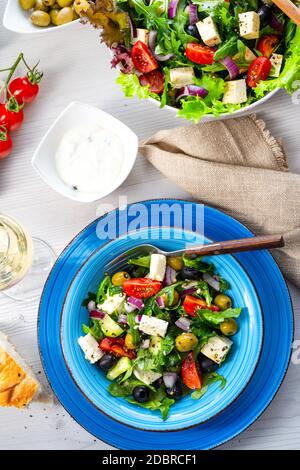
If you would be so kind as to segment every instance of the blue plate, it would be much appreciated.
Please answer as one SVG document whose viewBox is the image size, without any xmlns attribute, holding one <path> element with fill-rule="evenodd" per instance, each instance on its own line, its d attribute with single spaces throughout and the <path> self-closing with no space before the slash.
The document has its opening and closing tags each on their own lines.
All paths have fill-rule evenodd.
<svg viewBox="0 0 300 470">
<path fill-rule="evenodd" d="M 130 428 L 111 419 L 98 410 L 90 400 L 82 394 L 79 388 L 75 383 L 65 362 L 60 341 L 61 313 L 65 298 L 68 303 L 68 290 L 77 272 L 88 258 L 95 255 L 95 251 L 106 243 L 99 241 L 96 232 L 97 220 L 81 232 L 68 246 L 59 258 L 52 271 L 45 286 L 41 301 L 38 327 L 40 350 L 45 371 L 56 395 L 67 410 L 80 424 L 97 437 L 116 447 L 124 449 L 210 449 L 232 438 L 249 426 L 263 411 L 273 398 L 284 377 L 289 361 L 293 336 L 293 319 L 291 303 L 286 285 L 278 268 L 269 252 L 242 253 L 236 256 L 254 284 L 261 303 L 264 317 L 264 341 L 260 360 L 251 381 L 243 392 L 230 407 L 217 416 L 196 427 L 178 431 L 160 433 L 159 440 L 155 431 L 144 431 Z M 251 232 L 234 219 L 210 207 L 205 207 L 205 235 L 208 239 L 221 240 L 252 236 Z M 173 203 L 186 204 L 186 201 L 163 200 L 144 202 L 149 211 L 152 205 L 162 202 L 170 207 Z M 121 227 L 119 235 L 122 236 L 127 230 L 128 225 Z M 104 216 L 108 220 L 114 216 L 113 212 Z M 274 328 L 274 324 L 280 325 L 280 328 Z M 276 368 L 271 366 L 276 363 Z"/>
<path fill-rule="evenodd" d="M 229 294 L 233 300 L 233 305 L 243 307 L 243 311 L 239 319 L 239 332 L 232 339 L 234 343 L 228 359 L 219 371 L 227 380 L 227 386 L 221 391 L 217 383 L 211 386 L 206 394 L 199 400 L 193 400 L 190 394 L 179 401 L 171 408 L 168 419 L 164 422 L 159 411 L 154 412 L 128 403 L 124 398 L 113 398 L 108 391 L 109 382 L 99 368 L 85 360 L 84 355 L 78 344 L 78 338 L 83 335 L 82 324 L 89 324 L 88 311 L 80 305 L 89 291 L 96 292 L 100 282 L 103 278 L 106 264 L 117 256 L 136 246 L 137 240 L 129 233 L 105 245 L 88 258 L 76 275 L 67 294 L 63 308 L 61 336 L 64 355 L 71 374 L 81 391 L 100 411 L 120 422 L 139 429 L 162 431 L 179 430 L 200 424 L 216 415 L 229 406 L 240 394 L 248 383 L 256 367 L 261 351 L 263 331 L 261 307 L 254 286 L 240 264 L 231 256 L 219 256 L 213 259 L 217 272 L 232 283 Z M 184 249 L 187 233 L 181 230 L 162 227 L 161 229 L 153 228 L 149 234 L 147 228 L 138 231 L 142 243 L 153 243 L 160 248 L 167 251 Z M 200 244 L 203 240 L 203 236 L 195 235 L 195 244 Z M 168 240 L 164 240 L 166 231 L 168 231 Z"/>
</svg>

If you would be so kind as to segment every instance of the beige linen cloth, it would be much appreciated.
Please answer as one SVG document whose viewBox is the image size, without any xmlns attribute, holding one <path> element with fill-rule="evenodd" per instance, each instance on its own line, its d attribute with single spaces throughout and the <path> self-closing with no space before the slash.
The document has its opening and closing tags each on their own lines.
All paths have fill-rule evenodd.
<svg viewBox="0 0 300 470">
<path fill-rule="evenodd" d="M 167 177 L 183 188 L 199 201 L 211 205 L 224 211 L 244 223 L 256 234 L 284 234 L 285 248 L 273 250 L 273 254 L 287 278 L 300 287 L 300 175 L 289 172 L 286 156 L 280 141 L 276 140 L 266 128 L 265 123 L 253 116 L 212 122 L 169 130 L 162 130 L 141 144 L 140 151 L 151 163 Z"/>
</svg>

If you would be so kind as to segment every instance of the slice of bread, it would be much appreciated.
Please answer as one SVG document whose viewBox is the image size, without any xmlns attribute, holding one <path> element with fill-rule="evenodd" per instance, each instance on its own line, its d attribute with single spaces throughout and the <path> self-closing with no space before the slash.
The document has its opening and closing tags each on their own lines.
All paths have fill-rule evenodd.
<svg viewBox="0 0 300 470">
<path fill-rule="evenodd" d="M 13 345 L 9 342 L 8 338 L 4 333 L 0 332 L 0 406 L 7 407 L 14 406 L 12 407 L 23 408 L 29 404 L 34 399 L 38 398 L 42 390 L 41 386 L 30 367 L 26 363 L 24 359 L 20 356 Z"/>
</svg>

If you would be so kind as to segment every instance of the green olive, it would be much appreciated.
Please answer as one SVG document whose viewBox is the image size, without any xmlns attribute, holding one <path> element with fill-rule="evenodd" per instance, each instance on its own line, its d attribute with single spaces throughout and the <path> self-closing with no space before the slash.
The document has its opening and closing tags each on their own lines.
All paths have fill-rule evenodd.
<svg viewBox="0 0 300 470">
<path fill-rule="evenodd" d="M 73 21 L 73 11 L 71 7 L 65 7 L 60 10 L 57 16 L 57 23 L 58 25 L 62 25 L 70 22 Z"/>
<path fill-rule="evenodd" d="M 73 1 L 75 0 L 56 0 L 58 4 L 61 8 L 68 7 L 72 4 L 73 4 Z"/>
<path fill-rule="evenodd" d="M 228 319 L 225 319 L 220 325 L 220 329 L 222 333 L 226 336 L 231 336 L 235 334 L 238 330 L 238 326 L 236 321 L 232 318 Z"/>
<path fill-rule="evenodd" d="M 112 282 L 114 286 L 121 286 L 123 285 L 125 281 L 130 279 L 130 275 L 126 272 L 124 271 L 123 271 L 115 273 L 112 277 Z"/>
<path fill-rule="evenodd" d="M 183 333 L 178 336 L 177 336 L 175 341 L 176 349 L 180 352 L 187 352 L 193 350 L 196 345 L 197 345 L 198 341 L 197 337 L 192 333 Z"/>
<path fill-rule="evenodd" d="M 174 289 L 174 294 L 173 301 L 169 301 L 167 294 L 163 293 L 161 297 L 163 301 L 165 306 L 168 307 L 169 307 L 173 306 L 177 304 L 179 300 L 179 295 L 177 291 L 175 290 Z"/>
<path fill-rule="evenodd" d="M 182 270 L 182 269 L 184 265 L 182 258 L 183 257 L 168 257 L 167 260 L 168 265 L 175 270 L 178 271 Z"/>
<path fill-rule="evenodd" d="M 75 11 L 79 16 L 80 14 L 81 13 L 85 13 L 89 12 L 92 13 L 92 9 L 91 6 L 87 0 L 75 0 L 74 3 L 73 7 Z"/>
<path fill-rule="evenodd" d="M 51 21 L 50 15 L 46 12 L 37 10 L 31 14 L 31 17 L 30 17 L 33 24 L 40 27 L 48 27 Z"/>
<path fill-rule="evenodd" d="M 73 5 L 72 9 L 73 11 L 73 20 L 75 20 L 79 18 L 79 16 L 75 10 Z"/>
<path fill-rule="evenodd" d="M 48 7 L 50 7 L 54 6 L 54 5 L 56 2 L 56 0 L 42 0 L 44 5 Z"/>
<path fill-rule="evenodd" d="M 50 14 L 51 21 L 53 25 L 57 26 L 58 25 L 57 20 L 57 16 L 60 10 L 58 9 L 51 9 L 49 14 Z"/>
<path fill-rule="evenodd" d="M 45 6 L 42 0 L 36 0 L 35 3 L 34 10 L 49 12 L 49 7 Z"/>
<path fill-rule="evenodd" d="M 230 297 L 224 294 L 219 294 L 215 297 L 214 302 L 214 304 L 222 310 L 227 310 L 225 309 L 231 308 L 232 304 Z"/>
<path fill-rule="evenodd" d="M 35 4 L 35 0 L 19 0 L 19 3 L 22 8 L 22 9 L 26 10 L 29 10 L 33 8 Z"/>
</svg>

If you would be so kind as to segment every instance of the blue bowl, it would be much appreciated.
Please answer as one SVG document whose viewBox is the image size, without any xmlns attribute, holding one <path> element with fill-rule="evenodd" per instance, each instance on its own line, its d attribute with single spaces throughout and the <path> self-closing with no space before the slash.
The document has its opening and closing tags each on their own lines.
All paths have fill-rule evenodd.
<svg viewBox="0 0 300 470">
<path fill-rule="evenodd" d="M 229 294 L 233 300 L 233 305 L 243 307 L 243 311 L 238 321 L 240 330 L 232 339 L 234 343 L 228 360 L 218 370 L 227 380 L 226 387 L 221 391 L 218 384 L 213 384 L 201 399 L 195 400 L 189 395 L 178 401 L 171 409 L 167 420 L 163 422 L 159 411 L 154 412 L 128 403 L 126 399 L 112 397 L 108 391 L 109 382 L 102 371 L 96 366 L 86 361 L 77 341 L 82 334 L 82 324 L 89 322 L 87 309 L 80 305 L 89 291 L 95 292 L 104 275 L 105 265 L 115 257 L 140 243 L 153 243 L 163 250 L 170 251 L 184 248 L 189 234 L 179 229 L 163 227 L 161 228 L 145 228 L 139 231 L 140 241 L 128 234 L 106 244 L 92 254 L 83 264 L 74 277 L 66 295 L 61 318 L 61 340 L 64 357 L 72 378 L 83 395 L 99 410 L 111 418 L 126 425 L 143 430 L 160 431 L 176 431 L 198 425 L 214 417 L 234 402 L 245 388 L 253 375 L 260 356 L 263 334 L 263 324 L 261 306 L 254 286 L 244 268 L 233 256 L 227 255 L 212 258 L 217 272 L 230 281 L 231 286 Z M 199 244 L 204 240 L 200 234 L 194 241 Z M 205 243 L 211 241 L 205 238 Z"/>
</svg>

